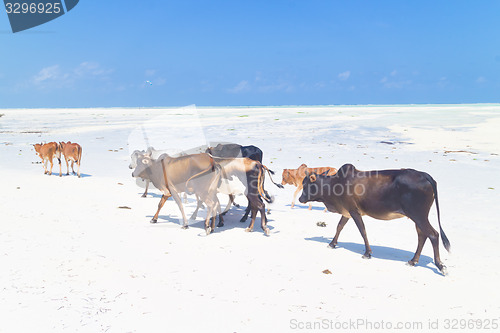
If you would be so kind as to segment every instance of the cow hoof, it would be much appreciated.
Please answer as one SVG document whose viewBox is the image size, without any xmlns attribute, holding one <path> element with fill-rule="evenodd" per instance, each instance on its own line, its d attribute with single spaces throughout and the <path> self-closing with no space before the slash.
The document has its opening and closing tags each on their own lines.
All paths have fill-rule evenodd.
<svg viewBox="0 0 500 333">
<path fill-rule="evenodd" d="M 180 228 L 184 229 L 188 229 L 190 227 L 186 225 L 185 225 Z"/>
<path fill-rule="evenodd" d="M 148 196 L 144 194 L 140 197 L 145 198 Z"/>
<path fill-rule="evenodd" d="M 248 228 L 247 229 L 246 227 L 245 232 L 252 232 L 252 229 Z"/>
<path fill-rule="evenodd" d="M 59 177 L 62 177 L 62 174 L 59 174 Z"/>
<path fill-rule="evenodd" d="M 327 247 L 333 249 L 337 248 L 336 247 L 336 244 L 334 244 L 330 243 L 330 245 L 329 243 Z"/>
<path fill-rule="evenodd" d="M 65 174 L 68 175 L 69 175 L 69 173 Z"/>
<path fill-rule="evenodd" d="M 224 225 L 224 224 L 220 222 L 220 223 L 217 224 L 217 227 L 223 227 Z"/>
<path fill-rule="evenodd" d="M 238 208 L 240 208 L 240 205 L 235 203 L 234 206 Z"/>
<path fill-rule="evenodd" d="M 442 265 L 442 268 L 441 266 L 440 270 L 443 275 L 443 276 L 447 276 L 448 275 L 448 271 L 446 266 Z"/>
<path fill-rule="evenodd" d="M 78 174 L 78 178 L 81 178 L 80 174 L 79 176 Z"/>
<path fill-rule="evenodd" d="M 411 260 L 407 262 L 406 265 L 413 267 L 416 265 L 416 262 L 415 262 Z"/>
<path fill-rule="evenodd" d="M 366 253 L 361 257 L 364 259 L 371 259 L 371 254 L 366 254 Z"/>
<path fill-rule="evenodd" d="M 209 227 L 207 228 L 206 229 L 206 235 L 209 235 L 211 233 L 212 229 L 213 228 Z"/>
<path fill-rule="evenodd" d="M 242 223 L 246 222 L 246 219 L 243 218 L 239 221 Z"/>
<path fill-rule="evenodd" d="M 150 223 L 157 223 L 157 220 L 153 219 L 152 220 L 151 218 Z"/>
<path fill-rule="evenodd" d="M 265 228 L 264 230 L 264 234 L 267 236 L 270 236 L 270 232 L 269 228 Z"/>
</svg>

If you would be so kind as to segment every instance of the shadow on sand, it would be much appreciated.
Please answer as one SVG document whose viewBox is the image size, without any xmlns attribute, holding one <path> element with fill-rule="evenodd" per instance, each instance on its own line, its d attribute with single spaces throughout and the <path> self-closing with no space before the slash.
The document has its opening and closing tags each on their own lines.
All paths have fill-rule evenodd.
<svg viewBox="0 0 500 333">
<path fill-rule="evenodd" d="M 399 261 L 405 263 L 414 257 L 414 252 L 412 252 L 395 248 L 376 245 L 370 245 L 372 250 L 372 257 L 375 258 L 384 260 Z M 339 242 L 336 248 L 342 248 L 355 253 L 363 254 L 365 250 L 364 244 L 348 242 Z M 440 271 L 433 265 L 433 258 L 425 255 L 421 255 L 417 266 L 421 266 L 431 270 L 437 274 L 442 275 Z M 328 238 L 322 237 L 317 237 L 305 238 L 305 240 L 323 243 L 327 245 L 332 241 Z M 432 263 L 432 266 L 428 265 Z"/>
<path fill-rule="evenodd" d="M 295 203 L 294 208 L 290 208 L 293 210 L 294 209 L 303 209 L 307 210 L 309 207 L 309 205 L 296 204 Z M 324 211 L 325 207 L 318 207 L 312 206 L 312 210 L 319 211 Z M 291 207 L 291 204 L 288 204 L 285 206 L 290 207 Z"/>
<path fill-rule="evenodd" d="M 238 228 L 242 230 L 242 233 L 250 224 L 250 214 L 245 222 L 240 222 L 240 220 L 244 215 L 246 207 L 241 205 L 239 208 L 233 206 L 223 217 L 225 226 L 217 227 L 219 220 L 218 216 L 216 219 L 216 228 L 214 232 L 218 232 Z M 190 228 L 193 227 L 205 230 L 205 222 L 206 210 L 201 208 L 195 221 L 189 219 L 195 208 L 189 209 L 192 207 L 184 207 L 186 216 L 188 219 L 188 224 Z M 177 207 L 176 206 L 177 212 L 173 213 L 177 216 L 175 217 L 159 214 L 158 221 L 156 224 L 173 223 L 181 226 L 183 222 Z M 253 232 L 259 232 L 263 233 L 261 226 L 260 213 L 258 213 L 254 225 Z M 268 225 L 267 225 L 272 235 L 274 227 L 268 223 L 273 222 L 268 213 L 266 214 Z M 154 215 L 147 215 L 147 218 L 151 219 Z M 189 203 L 195 200 L 188 197 Z M 161 195 L 157 196 L 161 198 Z"/>
</svg>

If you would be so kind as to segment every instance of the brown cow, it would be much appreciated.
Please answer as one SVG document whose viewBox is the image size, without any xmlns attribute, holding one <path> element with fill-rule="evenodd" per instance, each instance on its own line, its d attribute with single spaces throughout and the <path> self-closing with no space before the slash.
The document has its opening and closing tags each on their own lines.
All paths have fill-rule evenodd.
<svg viewBox="0 0 500 333">
<path fill-rule="evenodd" d="M 53 165 L 53 158 L 55 157 L 59 160 L 60 171 L 59 176 L 62 176 L 61 163 L 61 153 L 60 146 L 55 142 L 50 142 L 45 144 L 35 144 L 34 147 L 36 152 L 40 157 L 43 161 L 44 173 L 45 174 L 49 173 L 51 176 Z M 50 162 L 50 172 L 47 169 L 47 162 Z"/>
<path fill-rule="evenodd" d="M 179 194 L 185 192 L 196 195 L 207 207 L 207 214 L 205 222 L 205 229 L 208 236 L 215 228 L 215 220 L 217 213 L 220 213 L 220 206 L 217 196 L 217 188 L 220 182 L 221 174 L 221 167 L 216 163 L 210 155 L 205 153 L 188 155 L 175 158 L 171 157 L 166 154 L 161 155 L 157 160 L 153 159 L 146 153 L 138 156 L 137 165 L 131 177 L 139 177 L 151 181 L 156 188 L 160 190 L 163 194 L 158 206 L 157 212 L 149 222 L 156 223 L 161 209 L 168 198 L 172 196 L 182 214 L 183 220 L 183 228 L 188 228 L 188 224 L 180 196 Z M 212 221 L 211 225 L 209 224 L 212 217 Z"/>
<path fill-rule="evenodd" d="M 59 144 L 67 165 L 67 174 L 65 175 L 69 175 L 69 166 L 68 161 L 70 160 L 71 161 L 72 173 L 75 174 L 74 168 L 74 163 L 76 162 L 78 166 L 78 170 L 77 174 L 79 178 L 80 176 L 80 166 L 82 153 L 82 149 L 80 145 L 76 143 L 72 143 L 69 141 L 67 142 L 60 142 Z"/>
<path fill-rule="evenodd" d="M 444 247 L 449 251 L 450 243 L 441 226 L 438 200 L 437 183 L 429 174 L 411 169 L 368 171 L 359 171 L 351 164 L 346 164 L 341 167 L 336 175 L 330 177 L 313 173 L 307 174 L 303 182 L 303 192 L 299 200 L 302 203 L 317 201 L 324 203 L 329 211 L 338 213 L 342 215 L 337 227 L 336 234 L 329 246 L 335 249 L 339 235 L 348 220 L 352 217 L 362 236 L 365 244 L 365 252 L 362 258 L 371 258 L 371 251 L 362 217 L 366 215 L 379 220 L 389 220 L 406 216 L 415 222 L 418 237 L 418 246 L 413 258 L 407 263 L 413 267 L 418 263 L 425 241 L 429 238 L 433 247 L 435 264 L 443 274 L 447 274 L 446 268 L 440 260 L 439 251 L 439 234 L 430 224 L 428 218 L 429 210 L 435 200 L 438 221 Z"/>
<path fill-rule="evenodd" d="M 282 185 L 290 184 L 296 186 L 297 188 L 293 195 L 293 199 L 292 201 L 291 208 L 293 208 L 295 203 L 296 196 L 302 189 L 302 183 L 305 176 L 306 172 L 311 173 L 323 174 L 323 173 L 327 172 L 327 175 L 330 176 L 337 174 L 337 168 L 327 167 L 308 168 L 306 164 L 302 164 L 296 169 L 284 169 L 282 176 Z M 310 203 L 308 210 L 312 210 L 312 206 Z"/>
</svg>

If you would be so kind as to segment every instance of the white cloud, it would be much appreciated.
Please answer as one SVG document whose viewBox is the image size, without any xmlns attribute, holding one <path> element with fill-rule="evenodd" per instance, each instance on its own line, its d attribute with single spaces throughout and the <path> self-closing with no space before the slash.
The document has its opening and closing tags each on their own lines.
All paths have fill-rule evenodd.
<svg viewBox="0 0 500 333">
<path fill-rule="evenodd" d="M 294 87 L 288 82 L 281 82 L 277 83 L 259 86 L 257 89 L 259 92 L 263 92 L 265 93 L 281 91 L 286 92 L 290 92 L 294 91 Z"/>
<path fill-rule="evenodd" d="M 156 70 L 152 69 L 147 69 L 145 72 L 145 76 L 150 77 L 155 75 L 156 74 Z"/>
<path fill-rule="evenodd" d="M 92 62 L 81 62 L 79 65 L 72 69 L 66 70 L 62 70 L 60 65 L 54 65 L 42 68 L 40 71 L 31 78 L 30 82 L 40 88 L 58 88 L 74 84 L 76 81 L 86 79 L 97 80 L 105 80 L 109 78 L 108 75 L 112 73 L 114 70 L 102 68 L 98 63 Z"/>
<path fill-rule="evenodd" d="M 41 69 L 34 77 L 33 75 L 32 81 L 34 84 L 39 85 L 49 81 L 57 81 L 68 78 L 67 77 L 67 75 L 63 75 L 61 72 L 60 67 L 59 65 L 55 65 L 47 67 Z"/>
<path fill-rule="evenodd" d="M 346 71 L 338 74 L 338 78 L 343 81 L 347 80 L 350 77 L 351 73 L 350 71 Z"/>
<path fill-rule="evenodd" d="M 487 81 L 485 77 L 481 76 L 477 78 L 476 81 L 478 83 L 485 83 Z"/>
<path fill-rule="evenodd" d="M 233 93 L 239 93 L 243 92 L 251 90 L 250 89 L 250 85 L 248 81 L 246 80 L 242 80 L 234 87 L 227 90 L 228 92 Z"/>
</svg>

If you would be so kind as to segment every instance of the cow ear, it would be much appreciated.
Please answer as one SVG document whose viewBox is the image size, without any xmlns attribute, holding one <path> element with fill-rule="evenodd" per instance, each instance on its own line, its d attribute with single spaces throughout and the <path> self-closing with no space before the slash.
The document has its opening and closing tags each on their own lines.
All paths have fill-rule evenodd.
<svg viewBox="0 0 500 333">
<path fill-rule="evenodd" d="M 316 174 L 312 173 L 314 174 L 312 174 L 309 176 L 310 180 L 310 181 L 314 183 L 316 180 L 317 179 Z"/>
</svg>

